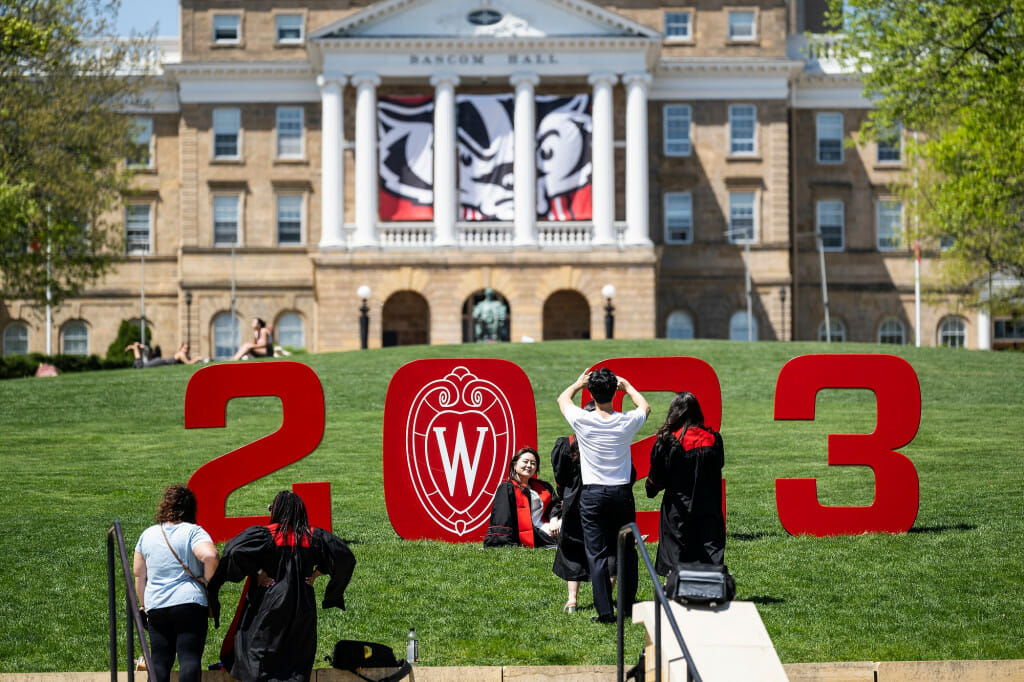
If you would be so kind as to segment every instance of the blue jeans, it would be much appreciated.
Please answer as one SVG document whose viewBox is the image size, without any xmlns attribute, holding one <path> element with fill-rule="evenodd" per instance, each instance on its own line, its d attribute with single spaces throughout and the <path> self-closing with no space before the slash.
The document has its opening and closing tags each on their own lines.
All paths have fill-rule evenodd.
<svg viewBox="0 0 1024 682">
<path fill-rule="evenodd" d="M 636 520 L 635 505 L 631 484 L 613 485 L 585 485 L 581 489 L 579 507 L 584 539 L 584 546 L 591 577 L 595 607 L 600 617 L 608 618 L 614 616 L 614 604 L 611 597 L 612 589 L 609 564 L 614 560 L 617 550 L 617 535 L 621 527 Z M 638 561 L 634 542 L 630 542 L 623 555 L 622 580 L 618 587 L 625 598 L 625 616 L 629 616 L 636 597 L 638 581 Z"/>
</svg>

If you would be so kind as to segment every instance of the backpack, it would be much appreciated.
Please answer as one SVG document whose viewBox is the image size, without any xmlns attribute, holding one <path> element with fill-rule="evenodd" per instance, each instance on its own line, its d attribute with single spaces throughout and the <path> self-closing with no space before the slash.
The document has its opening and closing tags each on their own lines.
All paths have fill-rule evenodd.
<svg viewBox="0 0 1024 682">
<path fill-rule="evenodd" d="M 684 604 L 696 604 L 707 605 L 713 608 L 722 605 L 735 598 L 735 581 L 725 565 L 720 565 L 694 562 L 690 563 L 682 562 L 677 565 L 669 575 L 665 585 L 666 596 Z"/>
<path fill-rule="evenodd" d="M 371 678 L 363 676 L 359 671 L 363 668 L 399 668 L 397 671 L 375 682 L 395 682 L 404 678 L 410 674 L 412 667 L 410 663 L 405 660 L 396 660 L 392 648 L 382 644 L 371 642 L 351 640 L 339 640 L 335 645 L 332 655 L 324 658 L 335 668 L 349 671 L 363 679 L 372 682 Z"/>
</svg>

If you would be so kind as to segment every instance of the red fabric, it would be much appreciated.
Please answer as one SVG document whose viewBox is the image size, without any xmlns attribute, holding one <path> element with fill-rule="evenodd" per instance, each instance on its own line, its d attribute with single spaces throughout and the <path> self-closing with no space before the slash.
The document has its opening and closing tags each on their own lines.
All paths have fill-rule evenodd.
<svg viewBox="0 0 1024 682">
<path fill-rule="evenodd" d="M 428 221 L 433 219 L 433 205 L 422 205 L 394 195 L 381 187 L 379 194 L 379 213 L 381 221 Z"/>
<path fill-rule="evenodd" d="M 675 437 L 679 440 L 685 451 L 703 447 L 710 447 L 714 445 L 714 438 L 713 434 L 698 427 L 692 427 L 688 428 L 684 427 L 674 433 Z"/>
<path fill-rule="evenodd" d="M 532 518 L 529 495 L 523 492 L 520 486 L 516 485 L 514 488 L 516 500 L 518 533 L 521 545 L 535 548 Z M 543 509 L 547 509 L 551 500 L 551 496 L 547 489 L 535 479 L 531 479 L 528 484 L 540 496 Z"/>
<path fill-rule="evenodd" d="M 278 524 L 269 524 L 268 527 L 277 546 L 283 546 L 296 547 L 296 537 L 293 530 L 286 536 L 280 530 Z M 310 547 L 310 537 L 307 535 L 302 537 L 299 546 L 306 547 Z"/>
</svg>

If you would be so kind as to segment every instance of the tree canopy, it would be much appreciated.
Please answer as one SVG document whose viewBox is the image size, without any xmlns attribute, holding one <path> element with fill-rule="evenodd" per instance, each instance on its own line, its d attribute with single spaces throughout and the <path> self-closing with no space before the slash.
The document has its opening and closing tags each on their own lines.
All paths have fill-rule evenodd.
<svg viewBox="0 0 1024 682">
<path fill-rule="evenodd" d="M 906 205 L 910 239 L 920 239 L 925 247 L 939 251 L 944 285 L 963 292 L 972 303 L 997 309 L 1020 306 L 1024 276 L 1024 37 L 1022 31 L 1024 0 L 845 0 L 833 0 L 832 15 L 842 26 L 842 51 L 861 73 L 867 94 L 877 102 L 865 132 L 876 137 L 899 126 L 917 133 L 907 139 L 908 174 L 900 189 Z M 993 276 L 1010 285 L 990 294 L 986 284 Z"/>
<path fill-rule="evenodd" d="M 129 108 L 142 106 L 141 94 L 147 80 L 138 68 L 146 63 L 151 41 L 146 35 L 120 40 L 113 33 L 119 1 L 83 0 L 0 0 L 0 299 L 26 299 L 43 305 L 48 299 L 56 306 L 105 274 L 123 255 L 123 221 L 115 210 L 130 187 L 130 174 L 124 162 L 133 152 L 134 117 L 125 115 Z"/>
</svg>

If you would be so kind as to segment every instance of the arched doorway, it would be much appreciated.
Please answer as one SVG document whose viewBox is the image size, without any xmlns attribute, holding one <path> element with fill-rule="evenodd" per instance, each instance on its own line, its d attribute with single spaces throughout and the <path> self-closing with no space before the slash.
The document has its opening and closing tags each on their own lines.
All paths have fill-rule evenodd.
<svg viewBox="0 0 1024 682">
<path fill-rule="evenodd" d="M 559 290 L 550 295 L 544 303 L 543 312 L 543 340 L 590 339 L 591 314 L 589 305 L 583 295 L 574 290 Z"/>
<path fill-rule="evenodd" d="M 493 341 L 509 341 L 511 312 L 508 300 L 499 292 L 488 288 L 476 291 L 465 300 L 462 310 L 463 343 Z"/>
<path fill-rule="evenodd" d="M 384 304 L 382 314 L 382 346 L 424 345 L 429 344 L 430 324 L 430 315 L 429 306 L 425 298 L 418 293 L 410 290 L 403 290 L 390 295 Z"/>
</svg>

